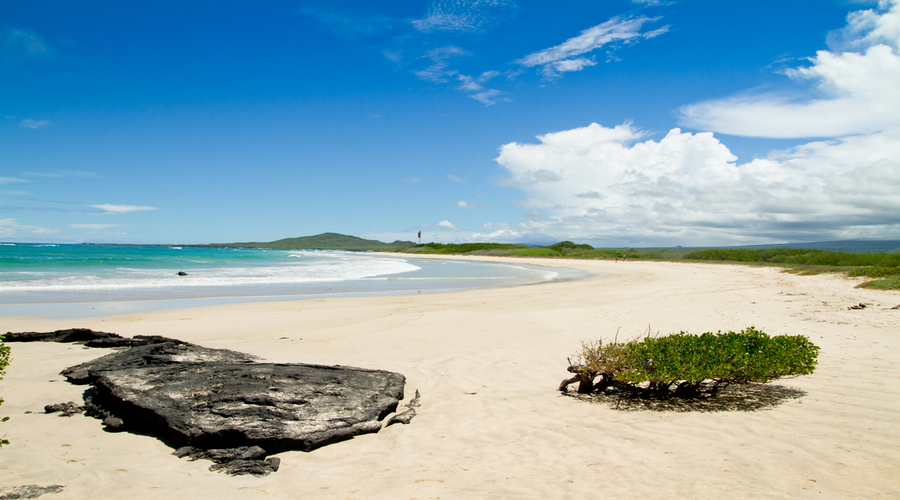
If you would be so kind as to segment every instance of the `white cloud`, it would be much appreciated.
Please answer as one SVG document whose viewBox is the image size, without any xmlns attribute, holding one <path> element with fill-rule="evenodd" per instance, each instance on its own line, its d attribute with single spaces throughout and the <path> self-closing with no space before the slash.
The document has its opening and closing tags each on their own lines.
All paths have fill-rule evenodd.
<svg viewBox="0 0 900 500">
<path fill-rule="evenodd" d="M 439 228 L 446 229 L 458 230 L 459 229 L 456 225 L 452 223 L 447 220 L 444 220 L 437 223 L 437 227 Z"/>
<path fill-rule="evenodd" d="M 94 178 L 99 177 L 96 173 L 79 171 L 63 171 L 61 172 L 23 172 L 23 175 L 29 177 L 58 178 L 76 177 L 87 178 Z"/>
<path fill-rule="evenodd" d="M 819 51 L 810 61 L 811 65 L 784 71 L 792 80 L 815 83 L 816 96 L 777 94 L 747 94 L 693 104 L 680 109 L 682 124 L 693 128 L 743 136 L 781 138 L 834 137 L 873 133 L 900 128 L 900 0 L 894 0 L 889 11 L 879 15 L 870 10 L 852 13 L 848 16 L 848 25 L 830 45 L 856 48 L 862 52 L 839 52 Z"/>
<path fill-rule="evenodd" d="M 425 57 L 433 62 L 428 68 L 414 73 L 421 79 L 438 83 L 446 83 L 448 79 L 456 75 L 459 71 L 449 69 L 448 59 L 456 57 L 469 56 L 468 52 L 458 47 L 452 46 L 446 46 L 430 50 Z"/>
<path fill-rule="evenodd" d="M 899 50 L 898 43 L 900 39 L 900 2 L 882 0 L 880 7 L 888 12 L 880 13 L 872 9 L 853 12 L 847 16 L 847 27 L 828 34 L 828 45 L 831 50 L 839 52 L 864 50 L 869 47 L 880 44 L 887 45 Z"/>
<path fill-rule="evenodd" d="M 514 200 L 515 205 L 520 208 L 531 210 L 547 210 L 561 208 L 557 204 L 551 201 L 546 200 L 532 199 L 526 200 Z"/>
<path fill-rule="evenodd" d="M 488 106 L 496 104 L 503 92 L 495 89 L 487 89 L 481 84 L 500 74 L 496 71 L 488 71 L 476 78 L 468 75 L 458 74 L 457 78 L 461 83 L 457 89 L 468 93 L 470 98 L 474 99 Z M 508 101 L 505 97 L 503 100 Z"/>
<path fill-rule="evenodd" d="M 104 204 L 100 205 L 90 205 L 91 207 L 100 209 L 108 213 L 114 213 L 118 214 L 142 211 L 159 210 L 155 207 L 143 206 L 123 205 Z"/>
<path fill-rule="evenodd" d="M 24 179 L 5 177 L 0 177 L 0 184 L 11 183 L 20 183 L 31 182 L 31 181 Z"/>
<path fill-rule="evenodd" d="M 473 204 L 462 200 L 458 202 L 457 203 L 457 207 L 467 209 L 483 209 L 490 208 L 490 207 L 483 205 Z"/>
<path fill-rule="evenodd" d="M 32 226 L 18 224 L 14 219 L 11 218 L 7 219 L 0 219 L 0 237 L 15 237 L 20 236 L 21 233 L 40 234 L 49 234 L 59 232 L 58 229 L 47 228 Z"/>
<path fill-rule="evenodd" d="M 488 29 L 510 14 L 515 9 L 515 3 L 508 0 L 435 0 L 431 5 L 425 18 L 412 21 L 413 26 L 420 31 L 480 32 Z"/>
<path fill-rule="evenodd" d="M 533 53 L 515 62 L 527 68 L 540 66 L 542 74 L 549 78 L 553 78 L 565 72 L 580 71 L 586 67 L 595 65 L 596 61 L 580 56 L 610 44 L 635 43 L 641 39 L 658 36 L 668 31 L 668 26 L 646 33 L 641 33 L 642 26 L 646 23 L 655 21 L 660 18 L 650 18 L 643 16 L 636 17 L 615 17 L 603 23 L 582 31 L 578 36 L 574 37 L 559 45 Z"/>
<path fill-rule="evenodd" d="M 100 230 L 119 226 L 116 224 L 69 224 L 70 227 L 77 229 Z"/>
<path fill-rule="evenodd" d="M 42 120 L 24 119 L 20 121 L 19 126 L 23 128 L 37 129 L 45 127 L 51 124 L 51 122 L 47 120 Z"/>
<path fill-rule="evenodd" d="M 54 51 L 41 36 L 30 30 L 23 28 L 0 27 L 0 57 L 7 62 L 13 62 L 28 59 L 52 59 L 54 56 Z"/>
<path fill-rule="evenodd" d="M 523 223 L 503 234 L 521 237 L 596 238 L 640 239 L 645 242 L 672 241 L 715 244 L 768 241 L 799 241 L 823 238 L 900 236 L 900 145 L 900 135 L 896 131 L 808 144 L 743 164 L 711 133 L 689 134 L 675 128 L 659 141 L 643 140 L 645 134 L 627 123 L 611 129 L 596 125 L 537 137 L 541 144 L 506 144 L 496 160 L 531 198 L 518 206 L 553 211 L 551 218 Z M 555 173 L 557 180 L 549 180 L 541 171 Z"/>
<path fill-rule="evenodd" d="M 455 182 L 465 183 L 466 181 L 463 179 L 452 174 L 448 174 L 447 177 L 451 180 Z"/>
</svg>

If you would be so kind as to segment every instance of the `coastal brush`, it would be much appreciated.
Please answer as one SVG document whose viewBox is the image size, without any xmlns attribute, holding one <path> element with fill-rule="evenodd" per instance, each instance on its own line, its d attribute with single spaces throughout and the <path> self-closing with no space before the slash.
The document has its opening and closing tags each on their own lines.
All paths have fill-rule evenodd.
<svg viewBox="0 0 900 500">
<path fill-rule="evenodd" d="M 715 395 L 718 390 L 730 384 L 765 383 L 782 377 L 812 374 L 815 369 L 819 348 L 802 335 L 772 337 L 752 326 L 739 332 L 692 334 L 686 332 L 662 337 L 648 337 L 623 343 L 598 341 L 582 344 L 582 351 L 569 360 L 568 372 L 575 374 L 561 383 L 558 390 L 566 392 L 569 385 L 578 382 L 578 393 L 604 392 L 608 389 L 624 391 L 636 396 L 665 399 L 671 397 L 691 398 L 703 395 Z"/>
</svg>

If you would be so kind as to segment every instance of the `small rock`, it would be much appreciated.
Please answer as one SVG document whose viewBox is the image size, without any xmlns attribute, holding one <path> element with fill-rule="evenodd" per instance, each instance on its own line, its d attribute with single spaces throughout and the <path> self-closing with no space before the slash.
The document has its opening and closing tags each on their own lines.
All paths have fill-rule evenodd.
<svg viewBox="0 0 900 500">
<path fill-rule="evenodd" d="M 410 423 L 412 418 L 416 416 L 416 410 L 411 408 L 403 412 L 395 415 L 390 418 L 386 425 L 389 426 L 397 423 L 408 424 Z"/>
<path fill-rule="evenodd" d="M 179 276 L 188 276 L 188 273 L 181 271 L 180 271 L 176 274 Z"/>
<path fill-rule="evenodd" d="M 106 426 L 106 430 L 110 432 L 119 432 L 124 430 L 124 422 L 120 419 L 112 416 L 108 416 L 101 422 Z"/>
<path fill-rule="evenodd" d="M 60 413 L 60 416 L 69 417 L 75 414 L 83 413 L 85 408 L 76 404 L 73 400 L 66 403 L 62 403 L 46 405 L 44 408 L 45 413 Z"/>
</svg>

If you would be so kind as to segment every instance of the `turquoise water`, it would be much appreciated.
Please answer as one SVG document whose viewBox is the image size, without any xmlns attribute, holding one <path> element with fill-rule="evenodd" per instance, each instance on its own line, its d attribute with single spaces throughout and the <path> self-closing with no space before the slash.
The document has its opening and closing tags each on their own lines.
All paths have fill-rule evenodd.
<svg viewBox="0 0 900 500">
<path fill-rule="evenodd" d="M 521 285 L 563 279 L 576 279 L 583 274 L 576 271 L 514 264 L 422 259 L 362 252 L 346 252 L 113 245 L 53 245 L 0 243 L 0 316 L 90 314 L 182 307 L 214 303 L 305 298 L 342 295 L 367 295 L 444 292 L 489 287 Z"/>
</svg>

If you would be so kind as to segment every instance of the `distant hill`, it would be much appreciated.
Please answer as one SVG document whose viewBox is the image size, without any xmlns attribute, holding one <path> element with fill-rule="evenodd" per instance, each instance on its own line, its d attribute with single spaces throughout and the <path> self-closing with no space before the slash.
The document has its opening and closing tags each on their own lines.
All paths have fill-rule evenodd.
<svg viewBox="0 0 900 500">
<path fill-rule="evenodd" d="M 795 243 L 775 245 L 766 245 L 748 246 L 743 248 L 798 248 L 817 249 L 831 251 L 851 253 L 863 253 L 867 252 L 880 253 L 893 253 L 900 252 L 900 240 L 889 240 L 860 239 L 856 240 L 847 240 L 820 242 L 802 243 Z"/>
<path fill-rule="evenodd" d="M 395 249 L 416 244 L 410 241 L 395 241 L 391 243 L 386 243 L 376 240 L 368 240 L 357 237 L 335 233 L 324 233 L 318 235 L 283 239 L 270 242 L 218 243 L 197 246 L 236 248 L 248 248 L 326 250 L 365 251 L 377 251 Z"/>
</svg>

